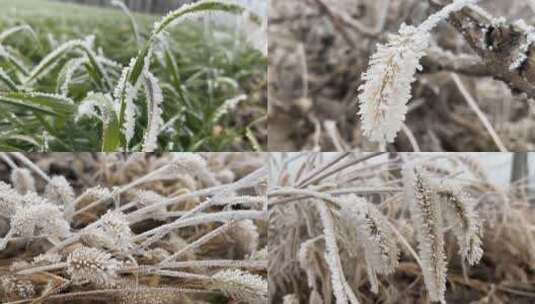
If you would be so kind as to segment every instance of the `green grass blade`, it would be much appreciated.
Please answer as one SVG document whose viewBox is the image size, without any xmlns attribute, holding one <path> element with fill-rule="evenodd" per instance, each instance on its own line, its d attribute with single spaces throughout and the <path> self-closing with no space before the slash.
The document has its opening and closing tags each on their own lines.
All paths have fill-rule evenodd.
<svg viewBox="0 0 535 304">
<path fill-rule="evenodd" d="M 27 92 L 0 92 L 0 103 L 4 103 L 47 114 L 59 116 L 68 116 L 74 112 L 75 108 L 72 100 L 59 95 L 43 93 Z"/>
<path fill-rule="evenodd" d="M 1 68 L 0 69 L 0 82 L 2 82 L 13 91 L 17 91 L 19 90 L 16 84 L 15 83 L 5 71 Z"/>
<path fill-rule="evenodd" d="M 23 25 L 19 26 L 13 27 L 4 31 L 0 33 L 0 43 L 1 43 L 10 36 L 21 31 L 28 32 L 37 43 L 38 41 L 37 36 L 33 29 L 28 25 Z"/>
<path fill-rule="evenodd" d="M 108 122 L 103 124 L 102 148 L 102 152 L 114 152 L 119 150 L 121 146 L 121 133 L 120 126 L 117 119 L 116 115 L 109 115 L 111 116 Z"/>
<path fill-rule="evenodd" d="M 150 38 L 145 45 L 136 58 L 135 64 L 129 76 L 129 81 L 133 84 L 137 83 L 144 68 L 150 60 L 150 52 L 152 45 L 155 41 L 157 36 L 172 25 L 196 16 L 206 14 L 212 12 L 224 12 L 238 15 L 244 12 L 245 8 L 237 4 L 231 2 L 220 0 L 202 0 L 195 3 L 184 5 L 178 9 L 170 13 L 159 21 L 155 25 Z"/>
</svg>

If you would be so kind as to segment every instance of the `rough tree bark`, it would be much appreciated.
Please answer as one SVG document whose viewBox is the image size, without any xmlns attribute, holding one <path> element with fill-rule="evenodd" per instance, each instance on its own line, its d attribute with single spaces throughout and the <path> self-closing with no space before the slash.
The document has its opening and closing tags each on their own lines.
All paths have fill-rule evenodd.
<svg viewBox="0 0 535 304">
<path fill-rule="evenodd" d="M 483 13 L 477 11 L 470 7 L 466 7 L 461 11 L 451 14 L 447 21 L 462 35 L 474 52 L 480 57 L 487 69 L 489 75 L 504 82 L 517 93 L 521 92 L 525 93 L 531 98 L 535 98 L 535 44 L 531 44 L 527 50 L 523 50 L 521 46 L 525 43 L 527 38 L 524 31 L 516 26 L 506 21 L 495 19 L 491 19 Z M 518 58 L 523 51 L 527 58 L 517 69 L 510 69 L 511 64 Z M 429 0 L 432 7 L 438 10 L 452 1 L 447 1 Z"/>
</svg>

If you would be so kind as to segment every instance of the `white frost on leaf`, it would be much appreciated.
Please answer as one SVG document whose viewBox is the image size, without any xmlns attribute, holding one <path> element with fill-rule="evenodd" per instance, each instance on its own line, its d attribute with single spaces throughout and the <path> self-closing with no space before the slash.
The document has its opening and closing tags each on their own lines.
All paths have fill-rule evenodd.
<svg viewBox="0 0 535 304">
<path fill-rule="evenodd" d="M 163 102 L 163 95 L 160 87 L 158 83 L 158 79 L 151 73 L 147 72 L 145 76 L 145 87 L 147 100 L 148 114 L 148 126 L 145 135 L 143 146 L 143 151 L 148 152 L 153 152 L 157 147 L 157 138 L 160 132 L 162 123 L 162 111 L 161 106 Z"/>
<path fill-rule="evenodd" d="M 213 120 L 215 122 L 219 121 L 219 119 L 233 110 L 237 107 L 240 102 L 245 100 L 247 99 L 247 95 L 246 94 L 242 94 L 226 100 L 225 100 L 221 106 L 217 109 L 214 115 Z"/>
<path fill-rule="evenodd" d="M 134 103 L 135 90 L 128 82 L 126 85 L 125 112 L 125 117 L 123 125 L 123 133 L 125 136 L 126 141 L 128 146 L 135 133 L 136 113 L 136 107 Z"/>
</svg>

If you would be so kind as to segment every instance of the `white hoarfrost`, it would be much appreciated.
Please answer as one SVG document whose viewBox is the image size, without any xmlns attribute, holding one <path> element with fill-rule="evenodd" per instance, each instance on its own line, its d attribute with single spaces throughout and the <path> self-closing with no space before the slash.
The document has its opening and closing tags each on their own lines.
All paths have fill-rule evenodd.
<svg viewBox="0 0 535 304">
<path fill-rule="evenodd" d="M 407 112 L 407 103 L 411 97 L 411 84 L 415 79 L 415 71 L 421 68 L 419 61 L 424 55 L 429 43 L 429 34 L 421 31 L 414 27 L 402 24 L 398 35 L 394 35 L 389 38 L 389 42 L 385 45 L 379 44 L 377 52 L 371 57 L 369 69 L 363 74 L 364 84 L 358 89 L 362 92 L 358 95 L 363 132 L 372 140 L 380 143 L 393 142 L 397 134 L 401 128 Z"/>
<path fill-rule="evenodd" d="M 397 134 L 401 128 L 407 112 L 407 103 L 411 97 L 411 85 L 415 78 L 416 70 L 421 68 L 419 63 L 430 43 L 430 32 L 437 24 L 451 13 L 459 10 L 468 5 L 475 3 L 479 0 L 457 0 L 431 16 L 418 27 L 402 24 L 398 34 L 390 36 L 386 44 L 379 44 L 377 51 L 370 59 L 369 68 L 363 75 L 364 84 L 359 87 L 360 93 L 358 97 L 360 108 L 359 114 L 361 118 L 363 132 L 371 140 L 382 144 L 393 142 Z"/>
<path fill-rule="evenodd" d="M 160 132 L 162 123 L 162 111 L 161 106 L 163 102 L 163 95 L 157 79 L 152 73 L 148 72 L 145 76 L 145 87 L 147 99 L 147 103 L 148 125 L 144 140 L 143 147 L 143 151 L 147 152 L 151 152 L 157 149 L 157 137 Z"/>
<path fill-rule="evenodd" d="M 517 20 L 514 25 L 524 31 L 525 39 L 524 43 L 518 48 L 518 53 L 509 67 L 509 70 L 513 70 L 517 69 L 528 59 L 527 54 L 529 49 L 535 40 L 535 29 L 533 26 L 526 24 L 524 20 Z"/>
</svg>

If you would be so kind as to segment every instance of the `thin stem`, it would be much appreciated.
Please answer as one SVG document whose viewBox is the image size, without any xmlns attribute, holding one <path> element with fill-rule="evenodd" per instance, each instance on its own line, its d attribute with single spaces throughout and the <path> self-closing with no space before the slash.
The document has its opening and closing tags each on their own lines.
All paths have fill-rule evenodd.
<svg viewBox="0 0 535 304">
<path fill-rule="evenodd" d="M 223 233 L 233 226 L 234 221 L 225 224 L 208 233 L 197 240 L 189 244 L 172 255 L 163 260 L 160 264 L 161 265 L 165 264 L 175 259 L 185 253 L 200 246 L 213 238 Z"/>
<path fill-rule="evenodd" d="M 19 152 L 12 152 L 11 154 L 22 162 L 32 170 L 40 176 L 48 183 L 50 183 L 50 179 L 46 173 L 44 172 L 28 158 L 23 154 Z"/>
<path fill-rule="evenodd" d="M 43 272 L 55 270 L 59 270 L 64 268 L 67 267 L 67 263 L 63 262 L 64 263 L 59 263 L 48 265 L 41 266 L 25 269 L 17 272 L 18 274 L 22 274 L 26 275 L 35 273 L 39 272 Z"/>
<path fill-rule="evenodd" d="M 475 101 L 461 81 L 457 74 L 452 73 L 450 75 L 459 89 L 468 104 L 476 114 L 485 127 L 489 133 L 491 137 L 501 152 L 509 152 L 505 146 L 495 130 L 492 126 L 488 119 L 478 106 L 476 101 Z"/>
<path fill-rule="evenodd" d="M 18 168 L 18 167 L 5 152 L 1 152 L 3 153 L 0 153 L 0 157 L 3 161 L 7 163 L 8 165 L 12 170 Z"/>
<path fill-rule="evenodd" d="M 301 181 L 297 184 L 297 188 L 304 188 L 303 184 L 304 185 L 312 179 L 317 176 L 343 159 L 351 154 L 350 152 L 345 152 L 347 153 L 341 153 L 339 156 L 327 163 L 323 166 L 319 168 L 312 172 Z"/>
<path fill-rule="evenodd" d="M 138 235 L 133 238 L 134 241 L 139 241 L 146 237 L 153 235 L 153 236 L 143 242 L 142 246 L 146 246 L 163 237 L 169 232 L 174 229 L 208 223 L 211 222 L 223 222 L 231 220 L 239 220 L 250 219 L 265 220 L 267 215 L 264 211 L 226 211 L 222 212 L 217 212 L 185 219 L 179 219 L 172 223 L 164 225 L 158 227 L 144 232 Z"/>
</svg>

